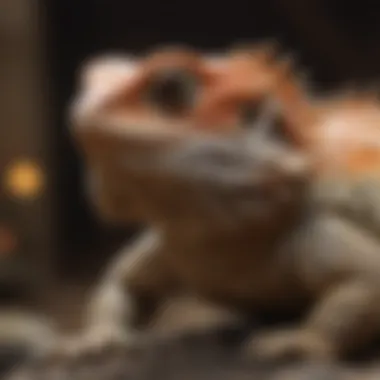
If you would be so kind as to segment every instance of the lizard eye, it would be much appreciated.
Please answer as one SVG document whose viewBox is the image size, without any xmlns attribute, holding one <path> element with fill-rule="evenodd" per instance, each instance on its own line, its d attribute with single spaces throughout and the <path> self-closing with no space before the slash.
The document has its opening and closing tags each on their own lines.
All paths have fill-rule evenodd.
<svg viewBox="0 0 380 380">
<path fill-rule="evenodd" d="M 147 99 L 149 103 L 161 112 L 173 115 L 178 115 L 183 113 L 187 110 L 192 107 L 196 99 L 198 87 L 198 81 L 192 73 L 181 69 L 169 69 L 160 72 L 152 80 L 148 89 L 147 95 Z"/>
</svg>

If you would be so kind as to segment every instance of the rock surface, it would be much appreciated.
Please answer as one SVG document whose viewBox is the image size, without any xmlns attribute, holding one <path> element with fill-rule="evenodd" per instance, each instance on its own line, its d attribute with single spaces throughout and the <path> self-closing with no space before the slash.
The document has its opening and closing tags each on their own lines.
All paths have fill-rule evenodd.
<svg viewBox="0 0 380 380">
<path fill-rule="evenodd" d="M 75 359 L 64 360 L 53 363 L 35 362 L 29 362 L 15 369 L 4 378 L 8 380 L 127 380 L 164 380 L 168 379 L 194 380 L 198 379 L 217 380 L 345 380 L 372 380 L 380 378 L 380 363 L 368 360 L 363 362 L 335 364 L 301 363 L 286 363 L 269 365 L 252 361 L 248 362 L 243 360 L 239 354 L 239 343 L 241 336 L 237 331 L 221 331 L 209 333 L 189 334 L 159 341 L 151 342 L 139 350 L 133 351 L 120 347 L 110 348 L 106 351 L 91 355 L 84 355 Z"/>
</svg>

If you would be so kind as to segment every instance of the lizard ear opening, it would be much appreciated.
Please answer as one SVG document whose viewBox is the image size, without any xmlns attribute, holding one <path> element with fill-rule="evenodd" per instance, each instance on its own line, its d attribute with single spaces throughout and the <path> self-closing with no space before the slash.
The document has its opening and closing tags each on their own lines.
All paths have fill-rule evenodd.
<svg viewBox="0 0 380 380">
<path fill-rule="evenodd" d="M 152 79 L 148 86 L 147 97 L 147 101 L 160 112 L 170 115 L 177 116 L 183 114 L 193 106 L 196 99 L 198 87 L 198 81 L 194 74 L 184 69 L 165 69 L 155 75 Z"/>
<path fill-rule="evenodd" d="M 248 101 L 241 105 L 240 108 L 239 118 L 239 122 L 243 128 L 247 129 L 254 128 L 256 127 L 256 123 L 259 119 L 263 106 L 263 101 Z"/>
<path fill-rule="evenodd" d="M 290 135 L 282 108 L 279 102 L 271 98 L 266 98 L 254 107 L 251 114 L 247 113 L 244 115 L 247 117 L 252 117 L 247 122 L 246 126 L 252 128 L 252 137 L 256 140 L 259 138 L 263 143 L 278 144 L 287 147 L 293 147 L 294 145 Z"/>
</svg>

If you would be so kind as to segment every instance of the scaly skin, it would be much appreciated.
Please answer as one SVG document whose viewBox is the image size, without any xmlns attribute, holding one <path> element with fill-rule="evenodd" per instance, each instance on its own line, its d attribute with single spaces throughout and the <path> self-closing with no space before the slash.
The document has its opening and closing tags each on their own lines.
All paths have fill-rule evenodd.
<svg viewBox="0 0 380 380">
<path fill-rule="evenodd" d="M 333 358 L 366 341 L 378 327 L 378 299 L 376 237 L 368 226 L 377 226 L 367 214 L 377 208 L 365 199 L 367 193 L 375 194 L 376 184 L 372 179 L 377 169 L 377 150 L 359 138 L 368 135 L 374 142 L 379 108 L 374 101 L 357 97 L 310 101 L 284 64 L 269 60 L 271 55 L 240 50 L 219 61 L 212 74 L 205 75 L 195 101 L 163 111 L 159 103 L 153 104 L 144 100 L 150 84 L 143 75 L 130 76 L 119 91 L 112 91 L 95 103 L 76 103 L 73 113 L 75 135 L 90 167 L 103 176 L 94 197 L 102 213 L 115 222 L 126 222 L 131 199 L 139 198 L 136 215 L 153 228 L 133 249 L 120 255 L 95 298 L 89 337 L 100 336 L 99 331 L 108 331 L 101 340 L 102 344 L 111 336 L 121 337 L 122 319 L 127 318 L 127 330 L 132 330 L 134 318 L 141 316 L 143 299 L 153 306 L 177 290 L 191 291 L 209 300 L 242 313 L 303 307 L 306 302 L 313 301 L 317 304 L 300 328 L 267 334 L 253 340 L 250 350 L 266 358 L 294 354 L 315 358 Z M 274 168 L 285 164 L 290 153 L 282 150 L 269 159 L 263 144 L 253 146 L 243 142 L 263 103 L 268 97 L 276 100 L 282 109 L 269 124 L 277 124 L 276 134 L 290 146 L 307 152 L 313 162 L 310 174 L 298 176 L 286 166 Z M 174 152 L 186 142 L 190 144 L 204 144 L 200 154 L 182 152 L 181 171 L 172 173 Z M 141 73 L 153 73 L 161 65 L 166 66 L 168 61 L 157 55 Z M 210 162 L 211 184 L 204 185 L 204 171 Z M 94 93 L 93 87 L 79 95 L 85 100 Z M 360 186 L 362 196 L 353 202 L 352 191 L 357 191 Z M 299 187 L 300 176 L 313 186 Z M 224 142 L 215 144 L 207 141 L 224 137 Z M 138 190 L 131 198 L 128 192 L 133 187 Z M 349 132 L 353 141 L 342 142 Z M 199 162 L 192 169 L 185 162 Z M 267 196 L 261 194 L 265 184 Z"/>
<path fill-rule="evenodd" d="M 269 129 L 266 140 L 254 130 L 244 133 L 250 137 L 250 145 L 231 141 L 223 145 L 215 138 L 187 142 L 172 158 L 173 177 L 180 183 L 180 178 L 198 188 L 208 189 L 209 197 L 222 208 L 228 207 L 239 213 L 239 200 L 244 192 L 245 198 L 256 197 L 257 204 L 265 205 L 264 210 L 285 229 L 270 230 L 270 238 L 276 242 L 268 251 L 257 249 L 257 245 L 263 242 L 268 227 L 262 215 L 262 208 L 250 207 L 248 219 L 239 219 L 240 232 L 249 223 L 250 231 L 260 231 L 251 240 L 252 253 L 257 261 L 252 267 L 244 261 L 240 244 L 242 240 L 235 241 L 235 250 L 240 254 L 231 255 L 236 268 L 238 262 L 244 268 L 250 267 L 246 277 L 241 269 L 238 278 L 242 281 L 253 278 L 260 280 L 256 287 L 251 279 L 244 291 L 253 294 L 245 301 L 256 311 L 262 310 L 261 295 L 269 304 L 278 306 L 281 299 L 287 307 L 289 300 L 308 298 L 315 304 L 298 326 L 261 333 L 253 337 L 247 347 L 248 352 L 263 358 L 305 357 L 311 359 L 333 359 L 365 346 L 380 330 L 380 310 L 378 306 L 380 293 L 378 272 L 380 268 L 379 239 L 368 226 L 368 222 L 376 225 L 371 217 L 378 206 L 376 198 L 367 199 L 366 195 L 378 188 L 377 180 L 367 181 L 366 171 L 361 179 L 350 166 L 338 166 L 340 162 L 326 163 L 323 155 L 311 149 L 295 148 L 294 141 L 281 139 L 277 149 L 281 150 L 285 141 L 290 152 L 298 152 L 304 159 L 304 170 L 298 172 L 305 182 L 298 187 L 289 187 L 291 177 L 282 176 L 280 181 L 280 174 L 294 172 L 288 169 L 277 172 L 277 195 L 285 189 L 288 197 L 282 210 L 269 198 L 264 173 L 269 173 L 268 163 L 284 164 L 286 157 L 262 158 L 264 152 L 269 149 L 277 133 Z M 338 184 L 342 190 L 356 192 L 357 199 L 344 196 L 340 197 L 334 184 Z M 233 177 L 231 167 L 226 167 L 225 162 L 234 163 L 237 172 L 246 173 L 246 177 Z M 236 283 L 231 275 L 224 274 L 230 291 Z M 337 167 L 342 169 L 334 183 L 329 177 Z M 296 218 L 285 218 L 288 209 L 295 211 Z M 357 119 L 352 118 L 350 127 L 353 128 Z M 356 147 L 360 148 L 360 140 L 355 140 Z M 291 286 L 292 280 L 297 284 L 296 289 Z M 275 272 L 275 282 L 270 275 Z M 245 153 L 245 160 L 239 159 Z M 332 188 L 332 195 L 326 192 Z M 359 223 L 365 219 L 367 224 Z M 324 191 L 321 198 L 321 187 Z M 220 300 L 225 303 L 226 298 Z"/>
</svg>

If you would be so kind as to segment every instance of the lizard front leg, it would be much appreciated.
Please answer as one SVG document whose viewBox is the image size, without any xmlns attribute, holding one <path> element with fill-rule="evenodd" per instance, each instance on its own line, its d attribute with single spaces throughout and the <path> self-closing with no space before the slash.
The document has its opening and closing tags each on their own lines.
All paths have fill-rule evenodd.
<svg viewBox="0 0 380 380">
<path fill-rule="evenodd" d="M 149 230 L 142 235 L 131 247 L 124 248 L 112 264 L 96 290 L 90 302 L 83 334 L 79 338 L 64 340 L 57 350 L 58 356 L 77 355 L 83 352 L 96 352 L 102 349 L 118 344 L 126 344 L 135 343 L 136 332 L 147 325 L 151 320 L 159 303 L 169 290 L 172 284 L 172 278 L 160 254 L 161 244 L 159 231 Z"/>
<path fill-rule="evenodd" d="M 377 241 L 343 220 L 332 217 L 324 217 L 304 227 L 296 242 L 298 252 L 294 257 L 296 270 L 302 286 L 308 289 L 316 295 L 316 305 L 299 327 L 261 333 L 250 341 L 247 348 L 248 352 L 263 359 L 293 359 L 330 360 L 338 358 L 368 343 L 380 327 L 380 248 Z"/>
</svg>

